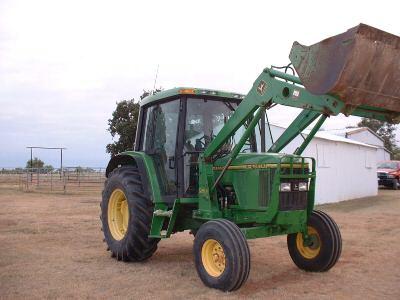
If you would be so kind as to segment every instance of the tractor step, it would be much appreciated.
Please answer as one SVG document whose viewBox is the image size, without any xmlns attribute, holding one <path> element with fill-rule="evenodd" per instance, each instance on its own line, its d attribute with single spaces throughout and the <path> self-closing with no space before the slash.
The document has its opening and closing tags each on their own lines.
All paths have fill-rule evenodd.
<svg viewBox="0 0 400 300">
<path fill-rule="evenodd" d="M 157 203 L 156 208 L 153 213 L 153 216 L 151 228 L 149 236 L 151 238 L 168 238 L 171 234 L 174 227 L 175 223 L 180 204 L 179 199 L 175 200 L 175 201 L 172 209 L 168 210 L 168 207 L 163 203 Z"/>
<path fill-rule="evenodd" d="M 173 214 L 173 210 L 167 210 L 167 211 L 159 209 L 154 211 L 153 215 L 157 217 L 164 217 L 171 218 L 172 214 Z"/>
</svg>

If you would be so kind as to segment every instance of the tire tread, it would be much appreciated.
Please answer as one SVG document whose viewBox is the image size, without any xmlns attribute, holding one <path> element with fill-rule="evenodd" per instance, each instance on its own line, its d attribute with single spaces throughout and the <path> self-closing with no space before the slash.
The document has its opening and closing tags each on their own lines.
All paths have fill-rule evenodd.
<svg viewBox="0 0 400 300">
<path fill-rule="evenodd" d="M 331 243 L 332 248 L 321 247 L 321 253 L 315 258 L 310 260 L 303 257 L 297 249 L 296 242 L 297 233 L 287 235 L 287 241 L 289 253 L 293 261 L 299 268 L 307 271 L 322 272 L 328 271 L 331 268 L 336 264 L 341 254 L 342 248 L 342 240 L 340 231 L 338 226 L 334 220 L 329 215 L 322 211 L 314 209 L 308 221 L 316 224 L 322 232 L 319 232 L 321 238 L 325 239 L 325 242 Z"/>
<path fill-rule="evenodd" d="M 225 291 L 233 291 L 238 289 L 245 283 L 248 278 L 250 270 L 250 254 L 247 241 L 244 235 L 238 226 L 229 220 L 223 219 L 215 219 L 207 222 L 200 227 L 195 236 L 194 249 L 196 268 L 199 276 L 205 285 Z M 210 281 L 210 276 L 204 269 L 201 262 L 201 247 L 206 239 L 202 236 L 207 234 L 209 229 L 217 231 L 219 237 L 226 246 L 230 244 L 229 249 L 223 249 L 232 253 L 231 257 L 232 261 L 227 264 L 233 267 L 231 269 L 226 269 L 222 275 L 218 282 Z M 231 273 L 224 273 L 228 270 Z M 216 236 L 215 238 L 220 242 Z"/>
<path fill-rule="evenodd" d="M 137 167 L 132 165 L 125 165 L 111 171 L 105 183 L 105 186 L 102 195 L 102 200 L 100 204 L 102 227 L 107 245 L 111 252 L 111 256 L 123 261 L 142 261 L 147 259 L 152 256 L 157 249 L 157 244 L 160 239 L 147 238 L 150 230 L 154 208 L 150 198 L 145 195 L 142 180 L 142 175 Z M 125 237 L 119 241 L 114 240 L 111 235 L 108 228 L 108 220 L 107 216 L 108 198 L 112 191 L 117 185 L 122 187 L 127 197 L 130 216 L 129 220 L 128 231 Z"/>
</svg>

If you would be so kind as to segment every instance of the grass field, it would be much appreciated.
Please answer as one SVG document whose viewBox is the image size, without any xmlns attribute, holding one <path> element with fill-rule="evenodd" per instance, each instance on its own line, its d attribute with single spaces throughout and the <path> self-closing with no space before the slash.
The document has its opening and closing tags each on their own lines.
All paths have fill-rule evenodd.
<svg viewBox="0 0 400 300">
<path fill-rule="evenodd" d="M 251 256 L 251 270 L 249 280 L 238 292 L 224 293 L 204 287 L 194 268 L 192 250 L 193 236 L 186 232 L 177 234 L 168 240 L 161 241 L 155 255 L 145 263 L 128 263 L 118 262 L 109 256 L 100 230 L 99 209 L 100 192 L 83 195 L 70 195 L 38 193 L 27 193 L 2 187 L 0 191 L 0 299 L 37 298 L 94 298 L 169 299 L 195 298 L 208 299 L 222 298 L 289 299 L 400 299 L 400 191 L 381 190 L 377 196 L 318 207 L 334 217 L 341 230 L 343 238 L 343 252 L 338 264 L 327 273 L 307 273 L 296 268 L 289 257 L 286 246 L 286 237 L 267 238 L 249 241 Z"/>
</svg>

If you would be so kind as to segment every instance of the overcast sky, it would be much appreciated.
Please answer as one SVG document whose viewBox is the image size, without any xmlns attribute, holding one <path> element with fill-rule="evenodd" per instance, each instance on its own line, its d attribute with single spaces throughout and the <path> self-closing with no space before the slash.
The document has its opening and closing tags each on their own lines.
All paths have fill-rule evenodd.
<svg viewBox="0 0 400 300">
<path fill-rule="evenodd" d="M 181 86 L 204 87 L 246 93 L 265 66 L 287 64 L 289 51 L 294 40 L 308 45 L 344 31 L 363 22 L 400 36 L 399 1 L 181 1 L 14 1 L 0 0 L 0 167 L 24 166 L 29 157 L 29 151 L 25 147 L 29 145 L 67 147 L 65 154 L 65 164 L 69 166 L 106 166 L 108 159 L 104 146 L 112 140 L 107 130 L 107 120 L 111 115 L 117 101 L 134 98 L 138 99 L 143 89 L 152 89 L 157 68 L 159 64 L 157 85 L 166 88 Z M 271 115 L 272 122 L 287 126 L 294 112 L 286 107 Z M 357 118 L 335 117 L 328 121 L 324 128 L 340 128 L 357 123 Z M 46 150 L 34 153 L 47 163 L 57 166 L 59 162 L 58 154 Z"/>
</svg>

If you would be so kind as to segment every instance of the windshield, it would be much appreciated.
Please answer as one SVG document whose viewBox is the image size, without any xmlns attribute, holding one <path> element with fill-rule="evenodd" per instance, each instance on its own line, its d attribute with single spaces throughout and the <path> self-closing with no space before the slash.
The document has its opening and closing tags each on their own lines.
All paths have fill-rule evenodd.
<svg viewBox="0 0 400 300">
<path fill-rule="evenodd" d="M 212 100 L 195 98 L 189 98 L 187 101 L 187 107 L 185 131 L 185 142 L 184 144 L 186 152 L 201 152 L 205 150 L 209 144 L 216 136 L 228 120 L 233 114 L 239 103 L 235 101 Z M 234 144 L 238 142 L 244 131 L 243 125 L 234 135 L 230 140 L 229 145 L 224 146 L 232 149 Z M 251 147 L 247 142 L 244 146 L 241 152 L 251 152 Z"/>
<path fill-rule="evenodd" d="M 198 163 L 199 153 L 203 152 L 224 126 L 229 119 L 233 115 L 235 110 L 238 106 L 239 102 L 232 100 L 214 100 L 198 98 L 187 98 L 187 106 L 184 136 L 184 190 L 186 195 L 194 195 L 198 194 L 198 184 L 199 172 Z M 244 126 L 242 125 L 229 140 L 219 150 L 214 156 L 214 159 L 220 158 L 229 154 L 244 132 Z M 255 151 L 256 143 L 255 138 L 249 138 L 241 150 L 241 153 Z"/>
<path fill-rule="evenodd" d="M 392 169 L 396 170 L 397 168 L 397 163 L 395 162 L 382 162 L 384 163 L 379 163 L 377 167 L 379 169 Z"/>
</svg>

